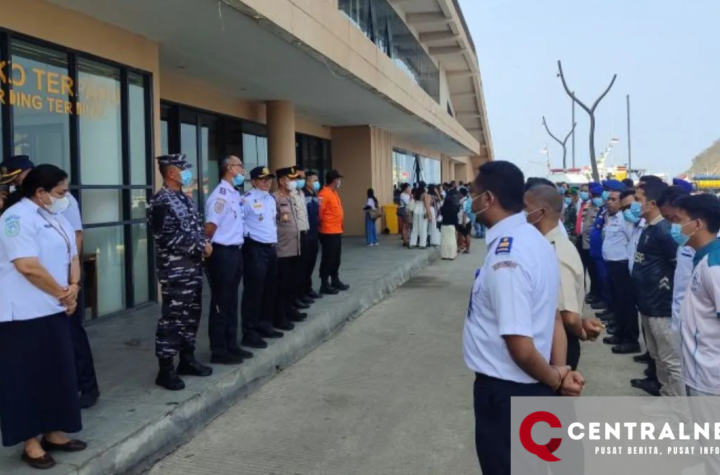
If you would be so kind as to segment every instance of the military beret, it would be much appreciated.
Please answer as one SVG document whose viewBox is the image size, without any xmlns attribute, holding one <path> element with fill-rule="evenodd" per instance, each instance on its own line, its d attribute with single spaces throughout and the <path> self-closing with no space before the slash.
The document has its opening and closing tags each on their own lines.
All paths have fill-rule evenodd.
<svg viewBox="0 0 720 475">
<path fill-rule="evenodd" d="M 156 158 L 160 166 L 172 166 L 176 167 L 181 170 L 184 170 L 192 168 L 192 166 L 186 159 L 185 154 L 166 154 L 168 155 L 163 155 Z"/>
<path fill-rule="evenodd" d="M 250 172 L 250 176 L 251 180 L 257 179 L 268 178 L 276 178 L 270 171 L 267 167 L 254 167 Z"/>
<path fill-rule="evenodd" d="M 625 185 L 621 182 L 617 180 L 613 179 L 610 179 L 603 182 L 603 186 L 609 191 L 616 191 L 620 192 L 625 190 L 626 189 Z"/>
<path fill-rule="evenodd" d="M 573 187 L 567 192 L 571 195 L 577 195 L 579 193 L 579 189 L 575 187 Z"/>
<path fill-rule="evenodd" d="M 673 185 L 679 187 L 685 191 L 689 193 L 693 191 L 693 187 L 691 183 L 690 183 L 685 180 L 677 178 L 673 178 Z"/>
<path fill-rule="evenodd" d="M 288 177 L 292 179 L 299 177 L 297 172 L 296 167 L 292 166 L 294 167 L 288 167 L 277 169 L 275 173 L 278 179 L 282 177 Z"/>
<path fill-rule="evenodd" d="M 595 183 L 589 187 L 589 189 L 592 195 L 597 196 L 598 196 L 602 195 L 603 191 L 603 187 L 599 183 Z"/>
</svg>

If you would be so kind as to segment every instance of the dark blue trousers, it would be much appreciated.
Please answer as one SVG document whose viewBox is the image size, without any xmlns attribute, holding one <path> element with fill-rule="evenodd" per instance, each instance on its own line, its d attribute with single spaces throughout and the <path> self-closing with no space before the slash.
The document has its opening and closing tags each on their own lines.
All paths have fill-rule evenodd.
<svg viewBox="0 0 720 475">
<path fill-rule="evenodd" d="M 70 332 L 74 349 L 75 363 L 78 382 L 78 390 L 83 393 L 88 393 L 98 389 L 98 385 L 95 370 L 93 356 L 88 337 L 83 325 L 84 307 L 84 297 L 81 290 L 78 300 L 77 309 L 70 318 Z"/>
</svg>

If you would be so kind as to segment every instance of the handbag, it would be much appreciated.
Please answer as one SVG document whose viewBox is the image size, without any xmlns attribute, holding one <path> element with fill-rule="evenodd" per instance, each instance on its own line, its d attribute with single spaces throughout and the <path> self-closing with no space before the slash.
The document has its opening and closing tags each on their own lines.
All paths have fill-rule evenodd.
<svg viewBox="0 0 720 475">
<path fill-rule="evenodd" d="M 381 211 L 375 208 L 370 208 L 367 212 L 370 218 L 374 221 L 382 217 L 382 215 Z"/>
</svg>

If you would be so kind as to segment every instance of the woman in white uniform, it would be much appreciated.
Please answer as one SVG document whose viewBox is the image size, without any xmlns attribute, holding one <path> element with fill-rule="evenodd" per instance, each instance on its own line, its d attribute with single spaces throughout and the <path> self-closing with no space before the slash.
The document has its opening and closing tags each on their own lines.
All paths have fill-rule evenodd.
<svg viewBox="0 0 720 475">
<path fill-rule="evenodd" d="M 428 238 L 428 219 L 431 218 L 431 210 L 428 196 L 424 187 L 421 184 L 413 193 L 414 204 L 412 208 L 413 212 L 412 230 L 410 236 L 410 248 L 414 248 L 418 247 L 421 249 L 427 248 Z"/>
<path fill-rule="evenodd" d="M 39 165 L 30 172 L 23 182 L 23 199 L 8 209 L 0 219 L 2 226 L 0 233 L 0 426 L 4 447 L 25 443 L 22 458 L 28 465 L 40 469 L 52 468 L 56 463 L 48 451 L 76 452 L 87 448 L 84 442 L 67 438 L 65 432 L 79 432 L 82 428 L 69 317 L 77 307 L 80 273 L 73 227 L 61 214 L 68 207 L 67 174 L 53 165 Z"/>
</svg>

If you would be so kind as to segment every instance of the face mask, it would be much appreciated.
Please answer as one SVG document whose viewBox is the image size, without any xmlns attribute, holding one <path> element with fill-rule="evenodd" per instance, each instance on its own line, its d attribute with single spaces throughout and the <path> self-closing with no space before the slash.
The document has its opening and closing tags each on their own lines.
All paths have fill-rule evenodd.
<svg viewBox="0 0 720 475">
<path fill-rule="evenodd" d="M 235 175 L 232 180 L 234 186 L 239 186 L 243 185 L 245 179 L 244 175 L 240 174 L 236 175 Z"/>
<path fill-rule="evenodd" d="M 306 184 L 306 180 L 304 179 L 299 179 L 297 180 L 296 181 L 298 190 L 304 188 Z"/>
<path fill-rule="evenodd" d="M 592 200 L 593 205 L 597 207 L 601 207 L 603 204 L 603 199 L 598 197 L 594 198 Z"/>
<path fill-rule="evenodd" d="M 670 232 L 672 237 L 679 246 L 686 246 L 689 240 L 695 232 L 688 236 L 682 233 L 682 230 L 684 226 L 691 223 L 686 223 L 685 225 L 681 225 L 676 223 L 672 223 Z"/>
<path fill-rule="evenodd" d="M 586 192 L 582 191 L 581 193 L 580 191 L 580 197 L 582 201 L 586 201 L 589 199 L 589 195 L 588 192 Z"/>
<path fill-rule="evenodd" d="M 565 194 L 567 190 L 563 187 L 558 187 L 558 190 L 559 194 L 563 195 Z"/>
<path fill-rule="evenodd" d="M 564 198 L 564 202 L 566 205 L 570 205 L 572 202 L 571 198 L 567 197 Z"/>
<path fill-rule="evenodd" d="M 638 220 L 640 219 L 641 215 L 641 211 L 642 205 L 638 202 L 633 202 L 630 206 L 629 210 L 632 215 L 638 218 Z"/>
<path fill-rule="evenodd" d="M 313 191 L 315 191 L 316 192 L 320 190 L 320 183 L 318 182 L 314 182 L 313 185 Z"/>
<path fill-rule="evenodd" d="M 602 194 L 602 199 L 605 203 L 609 199 L 610 193 L 609 191 L 603 191 Z"/>
<path fill-rule="evenodd" d="M 441 197 L 444 199 L 446 197 L 446 193 L 445 191 L 441 191 Z"/>
<path fill-rule="evenodd" d="M 626 221 L 632 224 L 636 224 L 640 221 L 640 217 L 639 216 L 635 216 L 630 209 L 627 209 L 623 211 L 623 216 Z"/>
<path fill-rule="evenodd" d="M 542 220 L 542 214 L 539 219 L 532 221 L 528 218 L 532 215 L 538 212 L 542 212 L 542 207 L 537 209 L 530 212 L 524 211 L 525 217 L 529 224 L 534 225 L 538 223 L 538 222 Z"/>
<path fill-rule="evenodd" d="M 288 181 L 286 184 L 287 187 L 290 192 L 291 190 L 291 192 L 296 190 L 298 185 L 297 186 L 297 182 L 293 180 L 294 181 Z"/>
<path fill-rule="evenodd" d="M 180 178 L 182 186 L 186 187 L 190 185 L 192 183 L 193 177 L 192 172 L 189 170 L 184 170 L 180 172 Z"/>
<path fill-rule="evenodd" d="M 59 199 L 49 194 L 48 195 L 51 201 L 50 205 L 45 205 L 47 211 L 53 214 L 59 214 L 64 212 L 69 207 L 70 203 L 69 198 L 66 196 Z"/>
<path fill-rule="evenodd" d="M 470 208 L 472 212 L 472 204 L 478 199 L 487 193 L 488 192 L 485 192 L 471 199 Z M 474 213 L 476 215 L 476 219 L 490 207 L 490 205 L 489 205 L 484 208 Z"/>
<path fill-rule="evenodd" d="M 14 185 L 10 185 L 9 188 L 9 193 L 14 193 L 17 189 L 18 188 Z"/>
<path fill-rule="evenodd" d="M 341 180 L 337 180 L 337 183 L 336 188 L 338 189 L 340 188 L 342 183 Z"/>
</svg>

